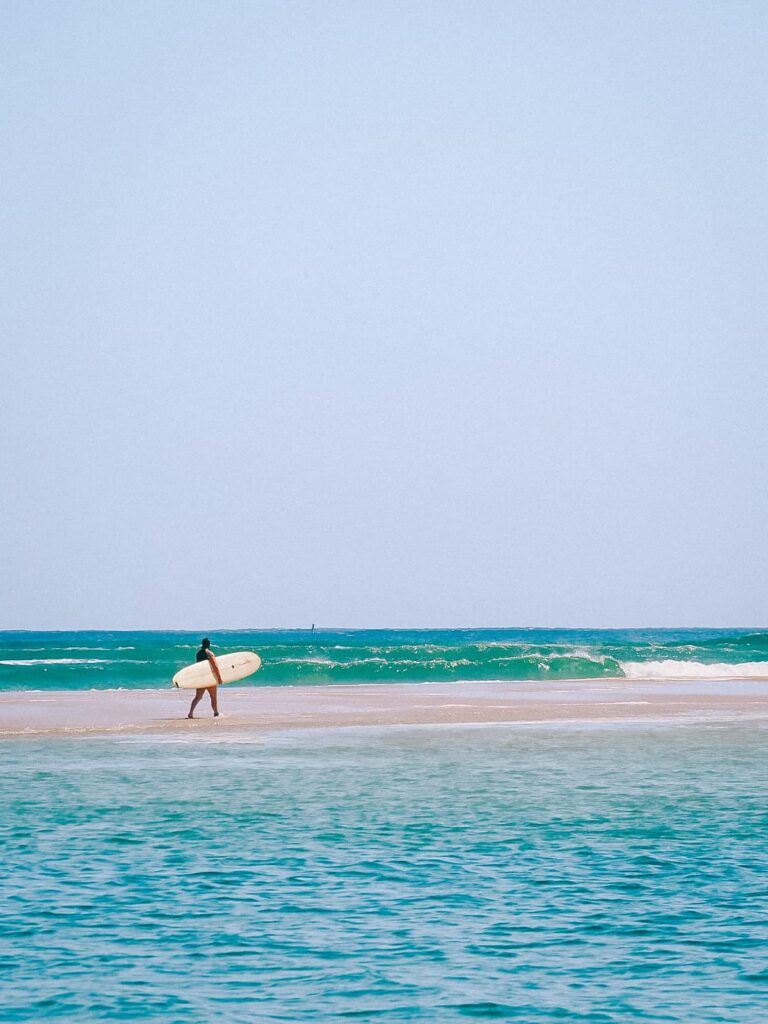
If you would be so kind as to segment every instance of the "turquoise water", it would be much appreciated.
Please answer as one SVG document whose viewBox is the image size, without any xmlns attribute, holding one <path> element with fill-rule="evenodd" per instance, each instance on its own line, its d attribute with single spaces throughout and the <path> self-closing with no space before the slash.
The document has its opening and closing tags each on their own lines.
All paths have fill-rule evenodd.
<svg viewBox="0 0 768 1024">
<path fill-rule="evenodd" d="M 220 652 L 247 649 L 259 651 L 265 667 L 251 682 L 255 685 L 270 685 L 507 679 L 511 681 L 611 677 L 692 678 L 768 676 L 768 632 L 751 630 L 574 630 L 512 629 L 504 630 L 425 630 L 211 631 L 214 648 Z M 201 634 L 185 632 L 79 632 L 0 632 L 0 689 L 91 689 L 164 687 L 178 669 L 193 660 Z"/>
<path fill-rule="evenodd" d="M 768 993 L 768 840 L 766 731 L 757 726 L 697 726 L 656 728 L 481 728 L 309 731 L 266 736 L 221 734 L 8 741 L 0 746 L 0 835 L 6 868 L 0 898 L 0 1018 L 4 1021 L 147 1021 L 185 1024 L 324 1021 L 439 1022 L 504 1019 L 532 1022 L 721 1022 L 754 1024 L 764 1019 Z"/>
</svg>

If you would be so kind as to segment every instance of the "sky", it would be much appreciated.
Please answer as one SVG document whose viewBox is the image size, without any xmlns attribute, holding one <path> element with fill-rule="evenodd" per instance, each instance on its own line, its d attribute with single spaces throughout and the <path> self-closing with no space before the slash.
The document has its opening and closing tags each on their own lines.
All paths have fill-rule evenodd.
<svg viewBox="0 0 768 1024">
<path fill-rule="evenodd" d="M 768 271 L 768 5 L 758 2 L 492 0 L 123 2 L 9 0 L 0 7 L 0 331 L 3 373 L 0 413 L 0 629 L 366 626 L 759 626 L 768 620 L 767 489 Z"/>
</svg>

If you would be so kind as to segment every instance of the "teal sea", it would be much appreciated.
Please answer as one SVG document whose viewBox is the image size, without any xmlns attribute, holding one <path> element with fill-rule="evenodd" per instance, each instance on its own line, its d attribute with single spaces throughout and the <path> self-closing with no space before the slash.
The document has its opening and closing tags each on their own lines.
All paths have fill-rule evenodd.
<svg viewBox="0 0 768 1024">
<path fill-rule="evenodd" d="M 645 678 L 707 678 L 768 677 L 768 630 L 564 630 L 536 629 L 462 630 L 319 630 L 314 631 L 210 630 L 214 651 L 255 650 L 261 654 L 265 665 L 249 685 L 314 685 L 349 683 L 474 680 L 536 680 L 614 677 Z M 201 634 L 180 631 L 122 632 L 0 632 L 0 689 L 82 689 L 153 688 L 166 686 L 175 672 L 193 659 Z"/>
<path fill-rule="evenodd" d="M 595 1024 L 759 1024 L 768 1003 L 768 726 L 753 720 L 725 723 L 376 728 L 260 732 L 245 730 L 11 738 L 0 744 L 0 839 L 6 867 L 0 893 L 0 1021 L 75 1024 L 120 1021 L 166 1024 L 290 1024 L 294 1022 L 445 1022 L 477 1020 Z M 256 649 L 265 660 L 253 686 L 474 679 L 541 680 L 566 678 L 737 679 L 768 676 L 768 633 L 746 630 L 211 631 L 215 650 Z M 172 673 L 193 659 L 200 635 L 182 632 L 0 633 L 0 689 L 103 690 L 168 687 Z"/>
<path fill-rule="evenodd" d="M 524 1022 L 760 1024 L 768 1006 L 768 885 L 767 732 L 757 724 L 702 724 L 672 727 L 471 727 L 311 731 L 267 735 L 212 733 L 9 740 L 0 745 L 0 836 L 6 866 L 0 893 L 0 1019 L 6 1022 L 155 1022 L 165 1024 L 275 1024 L 279 1022 L 450 1022 L 504 1019 Z"/>
</svg>

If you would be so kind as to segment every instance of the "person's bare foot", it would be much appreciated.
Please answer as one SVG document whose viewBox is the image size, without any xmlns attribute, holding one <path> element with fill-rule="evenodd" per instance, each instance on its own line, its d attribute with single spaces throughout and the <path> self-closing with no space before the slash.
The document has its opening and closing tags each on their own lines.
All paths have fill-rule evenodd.
<svg viewBox="0 0 768 1024">
<path fill-rule="evenodd" d="M 192 713 L 190 712 L 187 716 L 188 719 L 193 719 L 194 717 Z"/>
</svg>

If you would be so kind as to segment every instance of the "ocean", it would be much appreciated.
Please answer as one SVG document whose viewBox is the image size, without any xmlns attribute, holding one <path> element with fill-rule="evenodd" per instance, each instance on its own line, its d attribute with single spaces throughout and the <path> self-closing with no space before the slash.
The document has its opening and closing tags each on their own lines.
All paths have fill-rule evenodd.
<svg viewBox="0 0 768 1024">
<path fill-rule="evenodd" d="M 522 680 L 593 679 L 603 677 L 669 679 L 768 677 L 768 631 L 695 629 L 676 630 L 496 629 L 456 630 L 303 630 L 210 630 L 214 651 L 252 649 L 261 654 L 264 666 L 248 685 L 305 685 L 472 680 Z M 168 686 L 173 673 L 193 660 L 202 634 L 179 631 L 149 631 L 7 632 L 0 632 L 0 690 L 152 688 Z"/>
<path fill-rule="evenodd" d="M 0 843 L 6 865 L 0 889 L 0 1020 L 9 1023 L 293 1024 L 356 1021 L 378 1024 L 449 1024 L 474 1020 L 512 1020 L 529 1024 L 759 1024 L 768 1002 L 768 723 L 751 714 L 721 720 L 711 714 L 663 720 L 593 718 L 548 724 L 389 726 L 268 730 L 248 726 L 16 736 L 0 741 Z M 741 680 L 768 676 L 768 633 L 744 630 L 209 631 L 215 650 L 256 649 L 265 666 L 247 685 L 499 680 L 618 679 L 687 680 Z M 171 674 L 193 659 L 201 635 L 183 632 L 4 633 L 0 637 L 0 687 L 4 690 L 143 690 L 169 687 Z"/>
<path fill-rule="evenodd" d="M 768 1002 L 768 841 L 766 729 L 758 725 L 619 726 L 601 726 L 347 729 L 257 734 L 196 733 L 12 740 L 0 744 L 0 834 L 5 866 L 0 896 L 0 1019 L 7 1022 L 206 1024 L 292 1024 L 296 1022 L 441 1022 L 512 1020 L 535 1024 L 692 1024 L 759 1024 Z"/>
</svg>

